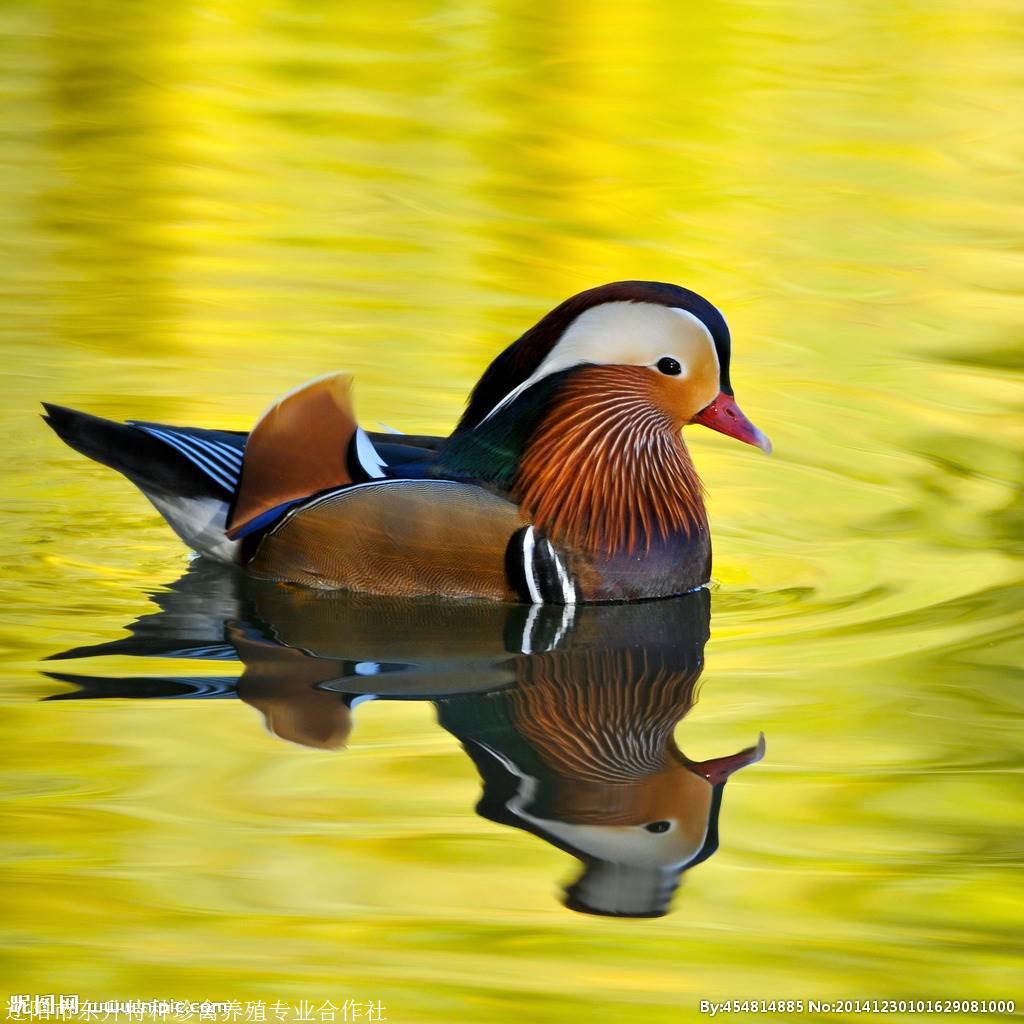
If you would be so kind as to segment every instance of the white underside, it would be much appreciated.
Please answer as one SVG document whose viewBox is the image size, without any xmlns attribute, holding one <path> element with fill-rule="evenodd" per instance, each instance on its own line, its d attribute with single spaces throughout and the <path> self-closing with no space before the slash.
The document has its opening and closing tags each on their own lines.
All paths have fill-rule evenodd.
<svg viewBox="0 0 1024 1024">
<path fill-rule="evenodd" d="M 200 554 L 222 563 L 237 564 L 240 542 L 228 539 L 225 533 L 228 502 L 213 498 L 192 498 L 159 496 L 147 493 L 147 497 L 185 544 Z"/>
</svg>

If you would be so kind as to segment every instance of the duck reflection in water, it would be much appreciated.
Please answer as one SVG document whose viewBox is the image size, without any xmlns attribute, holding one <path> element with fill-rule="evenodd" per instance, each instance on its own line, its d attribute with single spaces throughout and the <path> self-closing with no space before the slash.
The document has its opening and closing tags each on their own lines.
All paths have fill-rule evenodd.
<svg viewBox="0 0 1024 1024">
<path fill-rule="evenodd" d="M 565 905 L 577 911 L 608 916 L 653 917 L 666 913 L 683 874 L 715 853 L 724 786 L 732 773 L 764 756 L 764 739 L 738 753 L 703 761 L 692 761 L 675 746 L 674 729 L 694 705 L 709 625 L 709 594 L 704 589 L 679 598 L 635 604 L 558 607 L 404 600 L 298 590 L 241 578 L 218 567 L 198 565 L 154 600 L 161 610 L 132 624 L 129 638 L 55 654 L 55 659 L 118 655 L 242 661 L 243 675 L 112 678 L 52 672 L 50 676 L 77 687 L 48 700 L 118 697 L 196 699 L 234 696 L 260 711 L 273 735 L 310 747 L 335 750 L 349 742 L 354 708 L 368 700 L 431 700 L 441 725 L 459 740 L 480 774 L 483 790 L 476 812 L 493 821 L 527 831 L 579 858 L 585 868 L 565 893 Z"/>
</svg>

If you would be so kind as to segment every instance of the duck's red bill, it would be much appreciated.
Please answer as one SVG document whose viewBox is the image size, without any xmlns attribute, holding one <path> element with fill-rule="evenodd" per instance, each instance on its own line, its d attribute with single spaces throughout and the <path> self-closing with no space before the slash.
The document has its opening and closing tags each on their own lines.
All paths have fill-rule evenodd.
<svg viewBox="0 0 1024 1024">
<path fill-rule="evenodd" d="M 768 437 L 751 422 L 739 408 L 733 396 L 721 392 L 713 401 L 694 417 L 693 422 L 701 424 L 721 433 L 757 447 L 770 454 L 773 448 Z"/>
<path fill-rule="evenodd" d="M 689 762 L 690 769 L 705 778 L 714 786 L 723 783 L 735 772 L 751 764 L 758 762 L 764 757 L 766 749 L 764 733 L 760 732 L 757 745 L 745 749 L 734 755 L 716 758 L 700 762 Z"/>
</svg>

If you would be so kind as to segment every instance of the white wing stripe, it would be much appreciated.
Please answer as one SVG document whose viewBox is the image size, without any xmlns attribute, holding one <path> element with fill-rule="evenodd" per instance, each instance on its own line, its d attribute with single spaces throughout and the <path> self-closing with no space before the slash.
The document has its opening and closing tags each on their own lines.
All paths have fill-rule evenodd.
<svg viewBox="0 0 1024 1024">
<path fill-rule="evenodd" d="M 179 435 L 184 437 L 186 441 L 208 451 L 212 457 L 221 461 L 230 469 L 240 469 L 243 457 L 242 452 L 220 442 L 212 441 L 192 435 Z"/>
<path fill-rule="evenodd" d="M 356 452 L 357 458 L 364 471 L 372 478 L 382 478 L 386 475 L 383 471 L 387 464 L 382 458 L 363 428 L 356 428 Z"/>
<path fill-rule="evenodd" d="M 243 452 L 224 443 L 180 432 L 135 424 L 141 429 L 164 440 L 174 439 L 181 445 L 209 458 L 215 463 L 222 466 L 230 475 L 237 475 L 240 471 L 243 459 Z"/>
<path fill-rule="evenodd" d="M 216 482 L 231 492 L 237 485 L 237 476 L 229 476 L 228 470 L 204 457 L 200 452 L 188 446 L 180 436 L 150 427 L 142 427 L 141 429 L 171 445 Z"/>
<path fill-rule="evenodd" d="M 175 448 L 195 465 L 224 486 L 234 486 L 226 476 L 226 470 L 222 467 L 205 458 L 199 453 L 190 447 L 178 436 L 152 428 L 142 428 L 147 432 Z"/>
</svg>

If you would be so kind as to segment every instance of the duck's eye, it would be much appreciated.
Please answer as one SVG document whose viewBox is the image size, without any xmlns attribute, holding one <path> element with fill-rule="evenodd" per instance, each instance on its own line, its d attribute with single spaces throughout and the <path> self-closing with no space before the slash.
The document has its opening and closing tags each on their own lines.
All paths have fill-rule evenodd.
<svg viewBox="0 0 1024 1024">
<path fill-rule="evenodd" d="M 657 834 L 665 833 L 671 828 L 671 823 L 667 819 L 650 823 L 643 826 L 646 831 Z"/>
<path fill-rule="evenodd" d="M 658 370 L 664 374 L 669 375 L 679 375 L 682 371 L 681 364 L 674 358 L 666 356 L 661 358 L 657 364 Z"/>
</svg>

